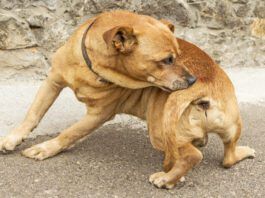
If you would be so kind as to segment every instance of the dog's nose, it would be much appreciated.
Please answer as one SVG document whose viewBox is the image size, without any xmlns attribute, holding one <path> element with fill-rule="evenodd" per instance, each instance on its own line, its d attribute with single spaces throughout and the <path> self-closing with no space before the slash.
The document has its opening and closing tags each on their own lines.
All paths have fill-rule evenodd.
<svg viewBox="0 0 265 198">
<path fill-rule="evenodd" d="M 197 78 L 194 76 L 190 75 L 186 77 L 186 79 L 189 85 L 190 86 L 196 82 Z"/>
</svg>

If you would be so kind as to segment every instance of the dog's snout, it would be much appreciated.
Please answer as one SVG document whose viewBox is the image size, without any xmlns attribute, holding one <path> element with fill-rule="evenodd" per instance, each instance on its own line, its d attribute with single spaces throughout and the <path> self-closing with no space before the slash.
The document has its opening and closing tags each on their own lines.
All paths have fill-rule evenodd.
<svg viewBox="0 0 265 198">
<path fill-rule="evenodd" d="M 175 80 L 172 84 L 170 89 L 173 91 L 184 89 L 189 87 L 187 86 L 189 86 L 187 82 L 179 81 L 180 80 Z"/>
<path fill-rule="evenodd" d="M 197 78 L 194 76 L 190 75 L 186 77 L 186 79 L 189 85 L 190 86 L 196 82 Z"/>
</svg>

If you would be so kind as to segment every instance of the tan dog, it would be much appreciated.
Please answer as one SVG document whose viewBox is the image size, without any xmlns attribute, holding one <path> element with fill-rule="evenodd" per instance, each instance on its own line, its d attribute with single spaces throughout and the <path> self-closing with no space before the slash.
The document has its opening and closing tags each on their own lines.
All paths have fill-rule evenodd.
<svg viewBox="0 0 265 198">
<path fill-rule="evenodd" d="M 131 104 L 131 98 L 136 98 L 140 92 L 135 92 L 134 89 L 153 86 L 160 87 L 165 90 L 171 91 L 186 88 L 195 82 L 196 78 L 190 75 L 183 64 L 175 58 L 180 54 L 178 44 L 172 32 L 172 24 L 158 21 L 148 16 L 140 15 L 124 11 L 115 11 L 102 14 L 89 20 L 78 29 L 70 38 L 55 54 L 53 58 L 51 71 L 40 89 L 23 122 L 6 136 L 0 140 L 0 151 L 14 150 L 17 145 L 21 143 L 38 124 L 46 112 L 53 103 L 61 91 L 65 87 L 70 87 L 75 93 L 77 99 L 85 103 L 88 111 L 84 118 L 72 126 L 65 130 L 57 137 L 53 139 L 37 145 L 25 150 L 23 154 L 28 157 L 40 160 L 50 157 L 70 147 L 77 141 L 85 137 L 93 130 L 112 118 L 117 113 L 125 112 L 134 107 L 134 103 Z"/>
<path fill-rule="evenodd" d="M 185 70 L 184 62 L 198 78 L 198 82 L 189 89 L 178 91 L 170 95 L 157 87 L 133 90 L 95 80 L 99 77 L 88 70 L 82 58 L 80 47 L 81 38 L 86 25 L 77 31 L 64 47 L 59 50 L 55 56 L 52 69 L 48 78 L 40 90 L 24 122 L 1 141 L 0 146 L 1 150 L 11 150 L 25 138 L 37 125 L 62 88 L 68 86 L 74 90 L 78 99 L 86 104 L 88 108 L 88 113 L 83 119 L 53 139 L 27 149 L 22 153 L 28 157 L 40 160 L 50 157 L 69 147 L 82 138 L 87 136 L 90 132 L 112 117 L 117 113 L 126 113 L 135 115 L 148 121 L 150 137 L 154 147 L 165 152 L 165 159 L 164 164 L 165 172 L 156 173 L 150 177 L 150 181 L 159 187 L 171 188 L 192 167 L 202 159 L 202 154 L 191 143 L 194 139 L 203 138 L 207 132 L 218 132 L 225 143 L 225 151 L 224 166 L 230 166 L 244 158 L 254 155 L 254 151 L 246 147 L 235 147 L 240 131 L 241 123 L 234 91 L 231 83 L 220 67 L 213 62 L 211 58 L 197 47 L 189 43 L 179 39 L 179 45 L 174 38 L 174 46 L 181 47 L 172 56 L 177 58 L 172 65 L 164 63 L 170 63 L 172 57 L 167 55 L 162 61 L 160 59 L 150 60 L 155 54 L 133 56 L 134 59 L 146 57 L 146 69 L 140 70 L 132 78 L 131 70 L 136 71 L 139 66 L 131 60 L 132 68 L 118 60 L 119 56 L 126 56 L 117 51 L 128 44 L 120 44 L 115 38 L 112 44 L 119 49 L 113 50 L 114 55 L 104 55 L 105 58 L 113 59 L 113 67 L 99 67 L 106 64 L 105 60 L 101 60 L 101 51 L 92 50 L 88 51 L 93 63 L 93 68 L 105 79 L 125 87 L 138 88 L 151 85 L 144 81 L 148 79 L 158 86 L 170 89 L 170 85 L 166 87 L 167 72 L 177 71 L 182 70 L 189 77 Z M 150 50 L 161 55 L 163 50 L 159 51 L 159 46 L 150 44 L 144 47 L 146 51 L 141 52 L 146 54 Z M 182 79 L 175 83 L 176 89 L 187 88 Z M 163 74 L 163 78 L 154 75 L 150 76 L 150 71 L 146 72 L 147 68 L 152 68 L 156 71 L 156 75 Z M 95 42 L 101 43 L 101 47 L 107 51 L 104 41 L 99 38 Z M 114 63 L 121 64 L 122 71 L 117 71 Z M 159 70 L 152 66 L 151 62 L 159 63 Z M 147 47 L 158 47 L 156 51 Z M 234 113 L 227 114 L 227 109 Z M 181 77 L 179 72 L 176 79 Z M 92 39 L 88 46 L 92 46 Z M 139 48 L 142 44 L 138 40 Z M 98 67 L 94 65 L 98 60 Z M 170 68 L 164 68 L 166 64 Z M 168 30 L 164 31 L 169 34 Z"/>
</svg>

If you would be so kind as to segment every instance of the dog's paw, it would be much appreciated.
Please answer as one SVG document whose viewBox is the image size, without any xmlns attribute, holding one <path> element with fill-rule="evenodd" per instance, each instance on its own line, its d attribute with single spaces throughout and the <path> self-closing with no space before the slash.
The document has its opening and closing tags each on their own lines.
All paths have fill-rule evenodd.
<svg viewBox="0 0 265 198">
<path fill-rule="evenodd" d="M 60 152 L 60 148 L 58 144 L 56 142 L 52 141 L 47 141 L 40 144 L 35 145 L 29 148 L 22 151 L 22 155 L 26 157 L 31 158 L 37 160 L 43 160 L 47 158 L 51 157 L 55 155 L 59 152 Z"/>
<path fill-rule="evenodd" d="M 158 188 L 163 188 L 170 189 L 174 187 L 174 185 L 172 184 L 167 183 L 169 182 L 169 181 L 165 172 L 159 172 L 152 174 L 149 178 L 149 182 L 156 186 Z"/>
<path fill-rule="evenodd" d="M 255 158 L 255 150 L 247 146 L 237 146 L 236 149 L 236 156 L 237 156 L 242 159 L 249 158 Z"/>
<path fill-rule="evenodd" d="M 11 151 L 15 149 L 15 147 L 21 143 L 23 139 L 22 137 L 16 135 L 10 134 L 5 137 L 1 137 L 0 140 L 0 151 L 4 152 L 9 151 Z"/>
<path fill-rule="evenodd" d="M 255 156 L 255 150 L 247 146 L 237 146 L 235 150 L 235 154 L 234 156 L 236 157 L 232 158 L 225 159 L 227 158 L 225 158 L 223 162 L 223 166 L 226 168 L 230 168 L 231 167 L 235 164 L 245 159 L 250 158 L 254 158 Z"/>
<path fill-rule="evenodd" d="M 159 172 L 152 174 L 149 178 L 149 182 L 151 183 L 158 188 L 161 188 L 170 189 L 174 188 L 175 184 L 176 183 L 170 183 L 170 179 L 167 173 L 163 172 Z M 185 181 L 185 178 L 183 177 L 181 177 L 179 181 L 181 182 Z"/>
</svg>

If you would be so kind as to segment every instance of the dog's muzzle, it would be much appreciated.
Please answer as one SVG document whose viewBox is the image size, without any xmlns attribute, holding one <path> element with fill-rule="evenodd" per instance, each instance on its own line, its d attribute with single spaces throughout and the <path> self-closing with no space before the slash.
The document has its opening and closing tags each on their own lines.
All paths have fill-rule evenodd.
<svg viewBox="0 0 265 198">
<path fill-rule="evenodd" d="M 171 85 L 170 89 L 173 91 L 175 91 L 188 88 L 189 87 L 195 83 L 197 79 L 197 78 L 191 75 L 186 76 L 183 80 L 175 80 Z"/>
</svg>

